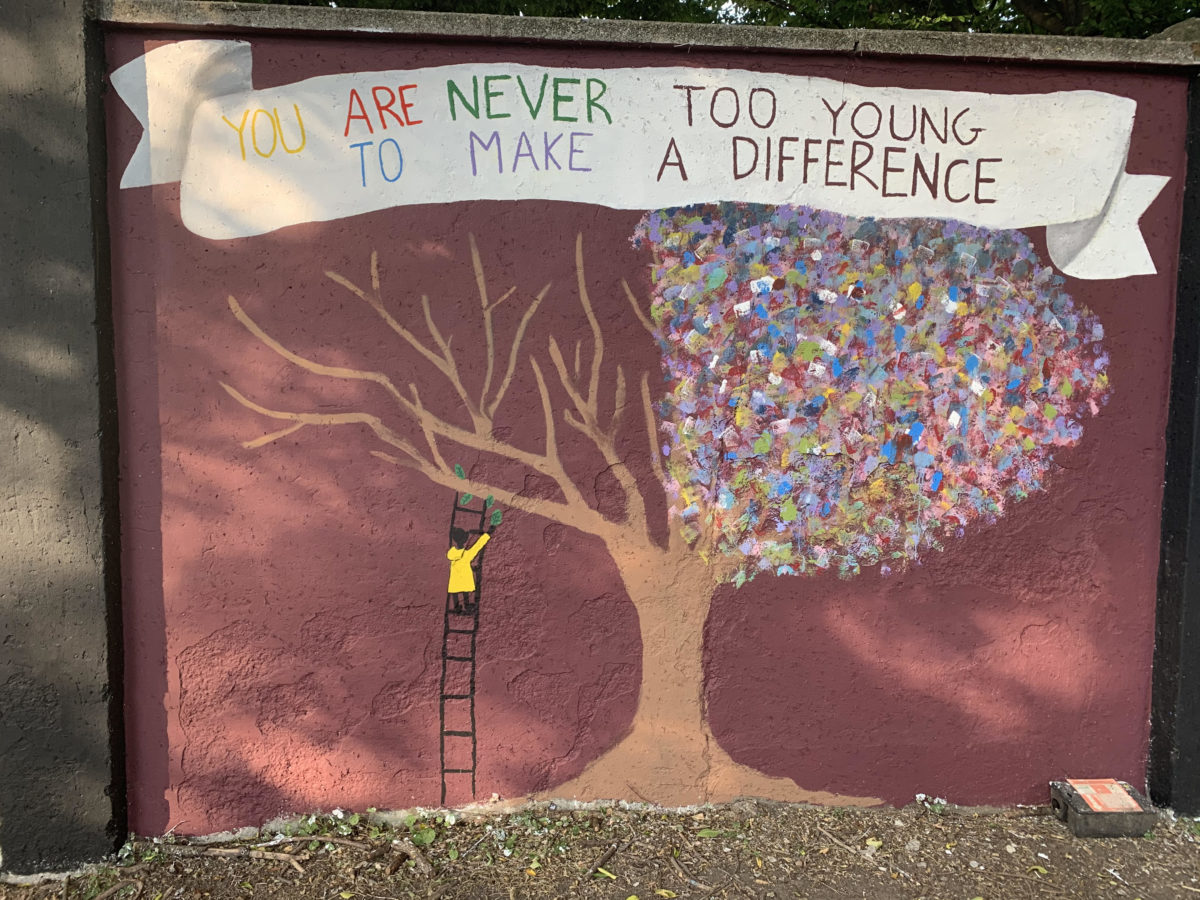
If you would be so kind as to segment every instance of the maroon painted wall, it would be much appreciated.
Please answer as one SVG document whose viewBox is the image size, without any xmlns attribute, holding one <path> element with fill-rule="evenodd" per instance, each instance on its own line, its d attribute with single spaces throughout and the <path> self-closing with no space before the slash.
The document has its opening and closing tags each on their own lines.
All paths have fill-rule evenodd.
<svg viewBox="0 0 1200 900">
<path fill-rule="evenodd" d="M 548 281 L 553 285 L 523 344 L 542 352 L 553 334 L 564 348 L 591 337 L 576 294 L 575 239 L 582 232 L 591 297 L 607 336 L 606 385 L 619 361 L 628 373 L 659 373 L 659 351 L 629 310 L 620 280 L 650 296 L 649 255 L 629 242 L 644 212 L 548 201 L 472 202 L 395 209 L 224 242 L 197 237 L 181 225 L 178 187 L 118 188 L 140 130 L 126 107 L 108 97 L 111 221 L 121 427 L 130 827 L 138 833 L 203 833 L 313 808 L 428 805 L 439 802 L 438 697 L 450 489 L 369 455 L 380 446 L 364 427 L 310 427 L 259 448 L 242 446 L 277 427 L 235 402 L 222 381 L 269 405 L 311 410 L 368 409 L 405 428 L 372 385 L 327 379 L 292 367 L 236 321 L 226 299 L 231 294 L 263 328 L 294 351 L 330 364 L 392 371 L 401 385 L 416 379 L 427 407 L 456 410 L 458 399 L 361 301 L 326 278 L 327 269 L 366 285 L 372 248 L 379 251 L 382 292 L 399 319 L 423 330 L 419 296 L 426 294 L 471 379 L 483 365 L 468 234 L 474 235 L 492 295 L 517 287 L 497 334 L 505 348 L 522 309 Z M 1049 778 L 1111 776 L 1142 784 L 1146 756 L 1161 477 L 1183 159 L 1184 78 L 1016 65 L 851 59 L 804 55 L 493 46 L 482 43 L 253 36 L 256 87 L 338 72 L 497 61 L 592 67 L 685 65 L 825 76 L 865 85 L 1018 93 L 1092 88 L 1138 101 L 1128 170 L 1172 176 L 1140 223 L 1159 273 L 1113 281 L 1067 280 L 1067 290 L 1103 322 L 1112 394 L 1076 445 L 1059 450 L 1045 489 L 894 575 L 760 577 L 740 588 L 718 586 L 704 633 L 704 696 L 713 736 L 736 762 L 816 791 L 904 804 L 922 790 L 968 805 L 1040 801 Z M 477 638 L 478 797 L 552 793 L 625 736 L 635 718 L 643 665 L 637 613 L 604 542 L 535 515 L 509 508 L 487 557 L 487 591 Z M 496 436 L 537 450 L 544 431 L 535 378 L 520 366 Z M 644 493 L 656 539 L 667 540 L 667 500 L 651 469 L 635 414 L 620 446 Z M 602 512 L 612 495 L 606 463 L 559 425 L 567 469 Z M 533 497 L 554 495 L 539 477 L 465 451 L 455 461 Z M 183 34 L 113 30 L 107 38 L 110 69 Z M 1029 230 L 1036 250 L 1047 261 L 1043 230 Z M 665 601 L 688 585 L 664 580 Z"/>
</svg>

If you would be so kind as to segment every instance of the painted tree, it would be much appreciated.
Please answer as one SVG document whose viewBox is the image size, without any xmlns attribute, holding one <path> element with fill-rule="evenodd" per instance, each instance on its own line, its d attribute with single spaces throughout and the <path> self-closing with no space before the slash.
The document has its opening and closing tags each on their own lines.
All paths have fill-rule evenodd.
<svg viewBox="0 0 1200 900">
<path fill-rule="evenodd" d="M 413 383 L 402 388 L 383 372 L 329 365 L 294 352 L 262 328 L 232 296 L 229 309 L 251 334 L 283 359 L 318 376 L 372 382 L 386 393 L 409 426 L 403 431 L 367 411 L 316 412 L 272 408 L 223 383 L 237 403 L 286 427 L 245 443 L 256 448 L 307 426 L 366 426 L 386 447 L 373 455 L 452 489 L 494 495 L 500 503 L 594 534 L 606 544 L 639 615 L 643 649 L 641 689 L 631 732 L 571 782 L 553 789 L 554 796 L 625 797 L 632 768 L 647 774 L 641 793 L 662 804 L 682 804 L 752 796 L 848 803 L 856 799 L 810 792 L 737 763 L 718 746 L 707 724 L 703 691 L 703 632 L 714 590 L 720 582 L 741 586 L 759 574 L 806 575 L 833 569 L 848 577 L 868 566 L 900 567 L 1045 486 L 1054 450 L 1079 440 L 1083 416 L 1096 413 L 1108 394 L 1101 325 L 1062 291 L 1062 279 L 1040 264 L 1026 236 L 946 222 L 857 220 L 802 208 L 720 204 L 653 212 L 644 217 L 633 242 L 653 254 L 651 303 L 644 306 L 625 283 L 630 309 L 660 347 L 664 380 L 643 375 L 632 390 L 622 365 L 605 385 L 605 338 L 586 283 L 582 236 L 576 242 L 577 293 L 592 345 L 569 359 L 553 336 L 537 353 L 522 349 L 527 326 L 550 289 L 547 284 L 522 311 L 507 355 L 496 351 L 495 309 L 513 290 L 492 301 L 475 241 L 470 246 L 486 349 L 483 378 L 471 385 L 423 296 L 424 339 L 391 312 L 382 295 L 377 255 L 371 254 L 369 287 L 331 271 L 328 277 L 371 307 L 390 331 L 451 384 L 465 414 L 427 408 Z M 535 379 L 543 420 L 542 449 L 533 450 L 497 436 L 497 418 L 524 356 Z M 620 488 L 620 510 L 598 509 L 564 467 L 559 426 L 597 451 Z M 454 447 L 497 456 L 552 480 L 558 496 L 534 497 L 454 471 Z M 669 540 L 660 547 L 634 469 L 620 455 L 618 437 L 633 426 L 645 431 L 652 468 L 670 500 Z M 548 379 L 570 403 L 556 410 Z"/>
</svg>

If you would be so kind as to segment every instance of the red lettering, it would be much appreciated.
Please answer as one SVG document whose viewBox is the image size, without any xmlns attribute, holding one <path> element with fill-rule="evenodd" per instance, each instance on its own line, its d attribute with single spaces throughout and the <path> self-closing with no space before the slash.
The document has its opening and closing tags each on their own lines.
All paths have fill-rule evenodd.
<svg viewBox="0 0 1200 900">
<path fill-rule="evenodd" d="M 416 83 L 398 86 L 398 91 L 401 108 L 407 125 L 412 125 L 421 124 L 424 120 L 413 119 L 410 114 L 410 110 L 413 104 L 405 96 L 406 91 L 417 88 Z"/>
<path fill-rule="evenodd" d="M 382 129 L 386 130 L 388 126 L 384 113 L 388 114 L 402 127 L 407 123 L 391 108 L 396 101 L 396 97 L 392 90 L 385 86 L 374 86 L 371 90 L 374 103 L 378 113 Z M 380 97 L 381 92 L 387 96 L 387 103 L 382 103 Z"/>
<path fill-rule="evenodd" d="M 348 102 L 348 111 L 344 133 L 344 137 L 348 137 L 351 121 L 358 119 L 364 122 L 368 129 L 369 133 L 373 134 L 373 128 L 362 101 L 356 89 L 351 89 Z M 355 114 L 354 109 L 356 103 L 359 111 Z"/>
</svg>

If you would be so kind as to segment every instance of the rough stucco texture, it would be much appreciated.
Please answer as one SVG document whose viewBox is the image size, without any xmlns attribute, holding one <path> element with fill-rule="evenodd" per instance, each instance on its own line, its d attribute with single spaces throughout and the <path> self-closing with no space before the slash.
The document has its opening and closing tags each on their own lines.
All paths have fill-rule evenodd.
<svg viewBox="0 0 1200 900">
<path fill-rule="evenodd" d="M 97 318 L 81 2 L 40 3 L 17 0 L 0 6 L 0 169 L 5 173 L 0 189 L 0 269 L 0 442 L 4 447 L 0 476 L 0 871 L 23 873 L 69 868 L 109 853 L 121 839 L 120 790 L 114 790 L 109 714 L 108 619 L 103 569 L 100 427 L 96 325 Z"/>
<path fill-rule="evenodd" d="M 515 284 L 518 309 L 549 281 L 553 286 L 525 338 L 531 348 L 590 340 L 575 294 L 575 234 L 583 234 L 590 290 L 608 339 L 607 364 L 657 373 L 658 351 L 626 307 L 621 278 L 648 296 L 647 256 L 629 244 L 641 213 L 548 202 L 472 203 L 394 210 L 232 242 L 203 241 L 180 226 L 177 186 L 118 191 L 115 182 L 137 139 L 134 118 L 110 96 L 111 211 L 122 419 L 125 602 L 131 827 L 139 833 L 211 831 L 314 808 L 427 805 L 439 800 L 438 695 L 450 490 L 369 455 L 380 446 L 365 428 L 307 428 L 258 449 L 241 445 L 278 428 L 232 400 L 222 381 L 269 405 L 318 411 L 365 407 L 392 416 L 369 386 L 319 377 L 290 366 L 237 323 L 225 298 L 231 294 L 270 333 L 300 354 L 417 380 L 428 408 L 457 410 L 458 398 L 357 299 L 324 276 L 328 269 L 367 285 L 371 249 L 378 249 L 384 297 L 397 315 L 424 335 L 419 297 L 426 293 L 464 368 L 477 378 L 482 356 L 468 234 L 474 234 L 493 297 Z M 255 37 L 255 81 L 261 86 L 337 71 L 514 59 L 537 64 L 732 66 L 848 78 L 866 84 L 1013 92 L 1094 88 L 1139 100 L 1129 169 L 1175 176 L 1141 221 L 1160 274 L 1117 282 L 1070 282 L 1071 294 L 1103 321 L 1114 395 L 1074 447 L 1059 452 L 1047 489 L 895 576 L 768 578 L 717 590 L 705 633 L 706 704 L 715 738 L 736 761 L 811 789 L 904 802 L 923 789 L 968 804 L 1038 801 L 1051 777 L 1111 775 L 1142 783 L 1146 750 L 1160 493 L 1186 82 L 1166 77 L 944 64 L 875 63 L 818 57 L 506 49 L 482 45 Z M 478 650 L 479 796 L 519 797 L 564 783 L 624 736 L 635 716 L 642 666 L 637 614 L 603 542 L 536 516 L 509 510 L 489 554 Z M 523 365 L 497 424 L 503 436 L 536 450 L 544 430 L 535 380 Z M 612 493 L 606 464 L 565 437 L 564 464 L 601 510 Z M 665 500 L 644 457 L 644 438 L 632 430 L 624 449 L 644 491 L 658 540 L 666 536 Z M 554 496 L 539 478 L 461 450 L 458 460 L 475 475 L 506 479 L 527 496 Z M 146 34 L 110 34 L 110 68 L 154 46 Z M 518 313 L 498 327 L 505 348 Z"/>
</svg>

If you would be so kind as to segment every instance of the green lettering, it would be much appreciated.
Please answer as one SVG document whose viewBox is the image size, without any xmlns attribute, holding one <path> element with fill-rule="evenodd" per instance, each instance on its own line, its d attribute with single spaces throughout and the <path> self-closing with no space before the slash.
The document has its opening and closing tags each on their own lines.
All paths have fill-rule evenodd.
<svg viewBox="0 0 1200 900">
<path fill-rule="evenodd" d="M 492 89 L 492 81 L 507 80 L 513 76 L 506 75 L 489 75 L 484 77 L 484 95 L 486 114 L 488 119 L 505 118 L 511 117 L 510 113 L 493 112 L 492 107 L 492 98 L 504 96 L 501 91 Z"/>
<path fill-rule="evenodd" d="M 448 101 L 452 118 L 456 122 L 457 116 L 455 102 L 455 95 L 467 111 L 475 118 L 479 119 L 479 92 L 478 77 L 473 75 L 473 104 L 468 102 L 464 95 L 452 79 L 446 79 Z"/>
<path fill-rule="evenodd" d="M 597 101 L 605 94 L 607 87 L 605 83 L 599 79 L 595 78 L 588 78 L 586 83 L 587 105 L 587 119 L 590 124 L 593 120 L 592 107 L 599 109 L 607 119 L 608 124 L 612 124 L 612 118 L 606 108 Z M 599 92 L 593 95 L 593 85 L 599 85 Z"/>
<path fill-rule="evenodd" d="M 574 122 L 579 120 L 574 116 L 568 116 L 560 114 L 560 104 L 573 102 L 577 99 L 572 95 L 560 93 L 560 85 L 567 84 L 579 84 L 581 79 L 573 78 L 555 78 L 553 82 L 554 87 L 553 94 L 553 117 L 554 121 Z"/>
<path fill-rule="evenodd" d="M 528 94 L 521 76 L 517 76 L 518 84 L 520 88 L 525 104 L 529 110 L 532 118 L 536 120 L 544 101 L 545 90 L 549 78 L 548 74 L 543 74 L 538 95 L 538 100 L 536 106 L 532 103 Z"/>
</svg>

